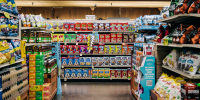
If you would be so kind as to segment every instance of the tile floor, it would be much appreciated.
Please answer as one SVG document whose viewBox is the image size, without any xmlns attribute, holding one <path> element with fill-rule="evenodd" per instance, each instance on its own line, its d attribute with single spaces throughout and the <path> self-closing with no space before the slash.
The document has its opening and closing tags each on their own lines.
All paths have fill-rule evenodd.
<svg viewBox="0 0 200 100">
<path fill-rule="evenodd" d="M 62 96 L 60 95 L 58 95 L 54 98 L 57 100 L 134 100 L 131 94 L 130 89 L 130 83 L 128 82 L 62 82 Z"/>
</svg>

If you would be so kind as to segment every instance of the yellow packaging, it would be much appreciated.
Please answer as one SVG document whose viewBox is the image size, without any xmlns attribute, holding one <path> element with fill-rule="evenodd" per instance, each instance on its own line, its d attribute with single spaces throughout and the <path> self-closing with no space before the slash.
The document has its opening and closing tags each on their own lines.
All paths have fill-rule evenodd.
<svg viewBox="0 0 200 100">
<path fill-rule="evenodd" d="M 109 51 L 110 48 L 110 45 L 104 45 L 104 54 L 109 54 L 110 49 Z"/>
<path fill-rule="evenodd" d="M 58 34 L 52 34 L 52 42 L 58 42 L 59 38 Z"/>
<path fill-rule="evenodd" d="M 104 78 L 110 78 L 110 68 L 105 68 L 104 71 Z"/>
<path fill-rule="evenodd" d="M 115 45 L 115 54 L 121 54 L 122 52 L 122 46 L 120 45 Z"/>
<path fill-rule="evenodd" d="M 35 85 L 35 79 L 29 79 L 29 85 Z"/>
<path fill-rule="evenodd" d="M 92 78 L 98 78 L 98 72 L 99 74 L 98 69 L 99 68 L 94 68 L 92 71 Z"/>
<path fill-rule="evenodd" d="M 58 37 L 60 42 L 64 42 L 64 34 L 59 34 Z"/>
<path fill-rule="evenodd" d="M 29 79 L 35 79 L 35 73 L 29 73 Z"/>
<path fill-rule="evenodd" d="M 29 91 L 29 98 L 35 98 L 36 93 L 34 91 L 30 92 L 32 91 Z"/>
<path fill-rule="evenodd" d="M 116 48 L 115 50 L 115 45 L 109 45 L 109 54 L 115 54 Z"/>
<path fill-rule="evenodd" d="M 29 85 L 29 90 L 32 91 L 43 91 L 43 86 L 41 85 Z M 30 79 L 29 82 L 30 84 Z"/>
<path fill-rule="evenodd" d="M 31 54 L 30 56 L 29 54 L 29 61 L 35 61 L 36 57 L 36 55 L 35 54 Z"/>
<path fill-rule="evenodd" d="M 98 78 L 104 78 L 104 68 L 99 68 L 99 71 Z"/>
<path fill-rule="evenodd" d="M 35 67 L 29 67 L 29 73 L 35 73 L 36 71 Z"/>
<path fill-rule="evenodd" d="M 29 67 L 35 67 L 35 61 L 29 61 Z"/>
</svg>

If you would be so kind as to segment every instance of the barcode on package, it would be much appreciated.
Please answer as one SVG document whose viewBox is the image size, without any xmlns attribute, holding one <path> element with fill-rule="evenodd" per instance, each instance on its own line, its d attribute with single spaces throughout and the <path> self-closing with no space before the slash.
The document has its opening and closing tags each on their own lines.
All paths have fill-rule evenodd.
<svg viewBox="0 0 200 100">
<path fill-rule="evenodd" d="M 146 86 L 152 86 L 152 80 L 147 80 L 146 82 Z"/>
</svg>

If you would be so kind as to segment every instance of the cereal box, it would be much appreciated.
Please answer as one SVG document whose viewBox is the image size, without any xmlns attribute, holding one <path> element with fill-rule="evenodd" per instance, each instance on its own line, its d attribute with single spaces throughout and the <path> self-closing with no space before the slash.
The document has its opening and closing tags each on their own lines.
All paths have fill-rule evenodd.
<svg viewBox="0 0 200 100">
<path fill-rule="evenodd" d="M 131 54 L 131 52 L 133 49 L 133 45 L 128 45 L 128 47 L 127 54 Z"/>
<path fill-rule="evenodd" d="M 92 68 L 89 68 L 88 71 L 88 77 L 91 78 L 92 78 L 92 72 L 93 74 Z"/>
<path fill-rule="evenodd" d="M 104 78 L 110 78 L 110 68 L 105 68 L 104 71 Z"/>
<path fill-rule="evenodd" d="M 82 34 L 82 43 L 87 43 L 88 41 L 87 36 L 89 35 L 87 34 Z"/>
<path fill-rule="evenodd" d="M 116 49 L 115 51 L 115 45 L 110 45 L 109 48 L 110 46 L 109 53 L 110 54 L 115 54 Z"/>
<path fill-rule="evenodd" d="M 99 43 L 99 34 L 94 34 L 95 38 L 95 42 L 94 40 L 95 43 Z"/>
<path fill-rule="evenodd" d="M 115 69 L 110 69 L 110 78 L 115 78 Z"/>
<path fill-rule="evenodd" d="M 110 57 L 110 66 L 115 66 L 116 64 L 116 57 Z"/>
<path fill-rule="evenodd" d="M 83 72 L 82 75 L 83 73 L 82 77 L 84 78 L 88 78 L 88 71 L 89 73 L 88 68 L 83 68 Z"/>
<path fill-rule="evenodd" d="M 99 68 L 99 71 L 98 78 L 104 78 L 104 68 Z"/>
<path fill-rule="evenodd" d="M 79 61 L 79 57 L 81 56 L 75 55 L 74 58 L 74 66 L 80 66 Z"/>
<path fill-rule="evenodd" d="M 127 76 L 130 80 L 131 76 L 132 73 L 130 68 L 128 68 L 127 71 L 128 76 Z"/>
<path fill-rule="evenodd" d="M 104 23 L 105 32 L 106 31 L 110 31 L 110 23 Z"/>
<path fill-rule="evenodd" d="M 116 49 L 115 54 L 121 54 L 122 52 L 122 46 L 120 45 L 115 45 L 115 49 L 116 47 L 115 51 Z"/>
<path fill-rule="evenodd" d="M 104 54 L 104 45 L 99 45 L 99 51 L 98 49 L 99 53 L 100 54 Z"/>
<path fill-rule="evenodd" d="M 74 66 L 74 56 L 73 55 L 69 55 L 68 57 L 67 64 L 69 66 Z"/>
<path fill-rule="evenodd" d="M 128 34 L 124 33 L 123 36 L 123 41 L 124 43 L 128 43 L 128 37 L 129 39 Z"/>
<path fill-rule="evenodd" d="M 105 38 L 104 34 L 99 34 L 99 41 L 100 43 L 104 43 Z"/>
<path fill-rule="evenodd" d="M 117 78 L 121 78 L 121 69 L 117 69 L 116 74 L 115 78 L 116 77 Z"/>
<path fill-rule="evenodd" d="M 93 23 L 87 23 L 86 28 L 87 26 L 87 31 L 92 31 L 93 29 Z"/>
<path fill-rule="evenodd" d="M 80 66 L 85 66 L 86 64 L 85 65 L 86 59 L 85 57 L 81 57 L 79 58 Z"/>
<path fill-rule="evenodd" d="M 76 34 L 70 34 L 70 39 L 71 41 L 69 42 L 74 43 L 76 42 Z"/>
<path fill-rule="evenodd" d="M 69 54 L 73 54 L 73 45 L 67 45 L 67 53 Z"/>
<path fill-rule="evenodd" d="M 92 58 L 90 57 L 86 57 L 86 66 L 92 66 Z"/>
<path fill-rule="evenodd" d="M 76 24 L 75 22 L 75 31 L 80 31 L 81 29 L 81 23 L 77 22 Z"/>
<path fill-rule="evenodd" d="M 116 26 L 116 30 L 119 32 L 123 31 L 122 30 L 122 23 L 117 23 Z"/>
<path fill-rule="evenodd" d="M 99 66 L 98 59 L 98 57 L 92 57 L 92 66 Z"/>
<path fill-rule="evenodd" d="M 105 41 L 103 42 L 107 43 L 110 43 L 110 34 L 105 34 Z"/>
<path fill-rule="evenodd" d="M 71 68 L 71 78 L 77 78 L 77 69 L 75 68 Z"/>
<path fill-rule="evenodd" d="M 69 29 L 69 23 L 65 22 L 64 21 L 63 26 L 64 30 L 68 31 Z"/>
<path fill-rule="evenodd" d="M 67 57 L 61 57 L 61 62 L 62 66 L 67 66 Z"/>
<path fill-rule="evenodd" d="M 77 78 L 82 78 L 82 74 L 83 76 L 82 72 L 82 68 L 77 68 Z"/>
<path fill-rule="evenodd" d="M 92 78 L 98 78 L 98 72 L 99 74 L 98 69 L 99 68 L 94 68 L 92 71 Z"/>
<path fill-rule="evenodd" d="M 116 65 L 118 66 L 122 65 L 122 57 L 120 56 L 116 56 Z"/>
<path fill-rule="evenodd" d="M 115 33 L 111 33 L 111 43 L 116 43 L 117 41 L 117 34 Z"/>
<path fill-rule="evenodd" d="M 79 45 L 80 50 L 80 54 L 86 54 L 86 49 L 87 49 L 85 45 Z"/>
<path fill-rule="evenodd" d="M 53 34 L 52 37 L 52 42 L 58 42 L 59 38 L 57 34 Z"/>
<path fill-rule="evenodd" d="M 87 26 L 86 23 L 81 23 L 81 31 L 86 31 L 87 30 Z"/>
<path fill-rule="evenodd" d="M 93 31 L 98 31 L 99 29 L 98 23 L 93 23 Z"/>
<path fill-rule="evenodd" d="M 60 78 L 64 78 L 65 74 L 64 71 L 65 73 L 65 69 L 61 69 L 61 71 Z M 31 74 L 32 73 L 29 73 L 29 78 Z M 31 79 L 30 77 L 29 79 Z"/>
<path fill-rule="evenodd" d="M 69 31 L 75 31 L 75 23 L 69 23 Z"/>
<path fill-rule="evenodd" d="M 109 54 L 110 49 L 110 45 L 104 45 L 104 54 Z"/>
<path fill-rule="evenodd" d="M 70 68 L 66 68 L 64 71 L 64 77 L 66 78 L 70 78 L 71 76 L 71 69 Z"/>
<path fill-rule="evenodd" d="M 122 33 L 117 33 L 117 43 L 122 43 Z"/>
<path fill-rule="evenodd" d="M 134 41 L 134 34 L 129 34 L 129 38 L 128 41 L 129 43 L 133 43 Z"/>
<path fill-rule="evenodd" d="M 127 66 L 128 60 L 127 56 L 122 56 L 122 64 L 123 66 Z"/>
<path fill-rule="evenodd" d="M 70 39 L 70 34 L 65 34 L 64 36 L 64 40 L 66 43 L 70 43 L 71 42 Z"/>
<path fill-rule="evenodd" d="M 110 23 L 110 31 L 116 31 L 116 23 Z"/>
<path fill-rule="evenodd" d="M 128 32 L 128 28 L 129 24 L 127 23 L 122 23 L 122 31 L 124 32 Z"/>
<path fill-rule="evenodd" d="M 82 34 L 77 34 L 76 37 L 76 42 L 82 42 Z"/>
<path fill-rule="evenodd" d="M 61 54 L 62 53 L 64 53 L 64 50 L 63 45 L 60 45 Z"/>
<path fill-rule="evenodd" d="M 104 64 L 104 58 L 102 57 L 98 57 L 98 64 L 99 66 L 103 66 Z"/>
<path fill-rule="evenodd" d="M 99 31 L 104 31 L 104 23 L 99 23 Z"/>
<path fill-rule="evenodd" d="M 59 39 L 60 42 L 64 42 L 64 34 L 60 34 L 58 35 Z"/>
<path fill-rule="evenodd" d="M 109 66 L 110 64 L 110 58 L 108 57 L 104 57 L 104 65 L 102 66 Z"/>
<path fill-rule="evenodd" d="M 64 53 L 67 53 L 68 49 L 68 46 L 67 45 L 63 45 Z"/>
<path fill-rule="evenodd" d="M 127 45 L 122 45 L 122 54 L 127 54 Z"/>
<path fill-rule="evenodd" d="M 130 66 L 131 66 L 131 56 L 127 56 L 128 61 L 127 65 Z"/>
<path fill-rule="evenodd" d="M 127 71 L 128 73 L 127 69 L 122 69 L 121 72 L 121 78 L 127 78 L 127 74 L 128 76 Z"/>
<path fill-rule="evenodd" d="M 79 45 L 73 45 L 73 53 L 75 54 L 79 54 L 80 50 L 79 49 Z"/>
<path fill-rule="evenodd" d="M 93 54 L 98 54 L 99 52 L 99 45 L 94 45 L 93 48 Z"/>
</svg>

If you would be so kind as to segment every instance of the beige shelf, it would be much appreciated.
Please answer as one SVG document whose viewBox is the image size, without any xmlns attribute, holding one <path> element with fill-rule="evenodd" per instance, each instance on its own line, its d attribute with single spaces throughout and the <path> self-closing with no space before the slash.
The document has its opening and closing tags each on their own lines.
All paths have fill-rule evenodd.
<svg viewBox="0 0 200 100">
<path fill-rule="evenodd" d="M 21 30 L 28 30 L 32 29 L 37 30 L 45 30 L 45 28 L 33 27 L 21 27 Z"/>
<path fill-rule="evenodd" d="M 0 39 L 19 39 L 19 37 L 15 37 L 7 36 L 0 36 Z"/>
<path fill-rule="evenodd" d="M 130 55 L 131 57 L 131 54 L 83 54 L 82 53 L 82 57 L 84 55 L 103 55 L 107 56 L 111 55 L 112 57 L 112 55 L 115 56 L 126 56 Z M 61 55 L 81 55 L 81 54 L 74 54 L 61 53 Z"/>
<path fill-rule="evenodd" d="M 26 43 L 26 46 L 30 46 L 37 45 L 44 45 L 47 44 L 45 45 L 50 44 L 52 43 Z"/>
<path fill-rule="evenodd" d="M 7 63 L 0 64 L 0 68 L 1 68 L 12 65 L 12 64 L 9 63 L 11 62 L 5 62 Z M 16 63 L 13 64 L 19 63 L 23 61 L 24 61 L 23 57 L 22 59 L 20 59 L 14 62 Z"/>
<path fill-rule="evenodd" d="M 18 15 L 14 15 L 14 14 L 9 13 L 8 12 L 9 16 L 17 18 L 19 18 Z M 0 13 L 3 14 L 3 11 L 0 10 Z"/>
<path fill-rule="evenodd" d="M 184 47 L 187 47 L 200 48 L 200 44 L 177 44 L 169 43 L 167 46 L 169 47 L 182 47 L 180 48 Z M 167 45 L 165 45 L 162 43 L 156 43 L 157 46 L 165 46 Z"/>
<path fill-rule="evenodd" d="M 68 79 L 66 80 L 71 79 L 108 79 L 112 80 L 116 79 L 121 80 L 131 80 L 128 78 L 60 78 L 63 79 Z"/>
<path fill-rule="evenodd" d="M 122 67 L 126 68 L 130 68 L 132 66 L 127 66 L 123 65 L 125 66 L 122 65 L 120 66 L 94 66 L 94 68 L 98 68 L 102 67 L 103 69 L 103 67 L 108 68 L 110 67 L 115 68 L 124 68 Z M 93 67 L 91 66 L 62 66 L 65 68 L 84 68 L 85 67 L 86 68 Z"/>
</svg>

